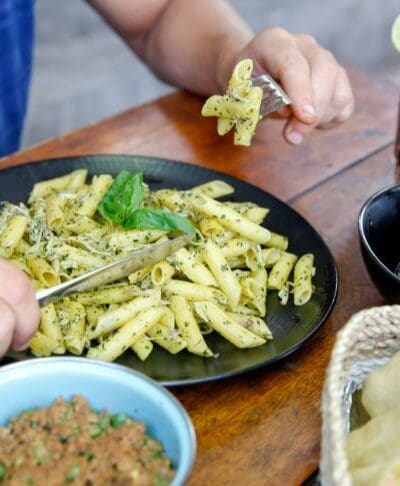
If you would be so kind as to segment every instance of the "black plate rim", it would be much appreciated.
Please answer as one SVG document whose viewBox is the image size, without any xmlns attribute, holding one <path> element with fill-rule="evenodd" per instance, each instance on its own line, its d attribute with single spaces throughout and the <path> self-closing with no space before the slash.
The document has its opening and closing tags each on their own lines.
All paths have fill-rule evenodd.
<svg viewBox="0 0 400 486">
<path fill-rule="evenodd" d="M 331 260 L 333 271 L 334 282 L 333 287 L 333 295 L 329 305 L 318 322 L 303 338 L 285 351 L 274 357 L 242 369 L 224 372 L 217 375 L 198 378 L 191 378 L 179 380 L 158 380 L 150 376 L 150 378 L 164 386 L 171 387 L 177 387 L 200 384 L 231 378 L 240 375 L 246 374 L 278 362 L 282 360 L 302 347 L 321 327 L 326 321 L 330 315 L 336 303 L 339 285 L 339 279 L 337 266 L 331 250 L 320 234 L 306 219 L 306 218 L 287 203 L 262 188 L 224 172 L 175 159 L 163 157 L 135 154 L 103 153 L 93 154 L 67 155 L 62 157 L 57 157 L 27 161 L 12 167 L 8 167 L 0 170 L 0 175 L 5 172 L 13 172 L 25 166 L 35 166 L 36 164 L 64 162 L 70 160 L 81 158 L 96 159 L 110 157 L 116 157 L 127 160 L 132 159 L 140 159 L 144 160 L 166 162 L 178 165 L 190 165 L 196 170 L 203 172 L 208 172 L 210 175 L 227 177 L 234 181 L 254 188 L 258 191 L 260 191 L 276 202 L 287 207 L 291 211 L 295 213 L 315 234 L 320 241 Z M 12 358 L 12 352 L 7 355 Z"/>
</svg>

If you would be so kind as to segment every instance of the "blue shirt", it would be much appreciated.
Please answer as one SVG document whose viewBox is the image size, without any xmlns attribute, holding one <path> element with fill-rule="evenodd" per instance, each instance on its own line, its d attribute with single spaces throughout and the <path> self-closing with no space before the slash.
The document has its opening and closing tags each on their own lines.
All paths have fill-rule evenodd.
<svg viewBox="0 0 400 486">
<path fill-rule="evenodd" d="M 34 0 L 0 0 L 0 157 L 18 150 L 26 111 L 31 73 L 34 26 L 33 20 Z"/>
</svg>

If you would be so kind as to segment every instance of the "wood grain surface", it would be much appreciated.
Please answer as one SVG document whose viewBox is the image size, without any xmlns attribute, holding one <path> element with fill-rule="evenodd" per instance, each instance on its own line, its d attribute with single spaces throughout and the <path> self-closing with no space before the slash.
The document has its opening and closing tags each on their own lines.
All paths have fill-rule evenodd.
<svg viewBox="0 0 400 486">
<path fill-rule="evenodd" d="M 334 254 L 339 270 L 340 281 L 338 301 L 328 321 L 302 348 L 281 363 L 237 377 L 217 382 L 172 390 L 187 409 L 195 425 L 198 441 L 198 452 L 194 469 L 189 481 L 190 485 L 228 485 L 232 484 L 275 485 L 300 484 L 318 468 L 320 428 L 320 400 L 325 370 L 336 333 L 355 311 L 384 303 L 366 273 L 359 249 L 357 229 L 357 216 L 364 201 L 374 192 L 396 179 L 392 144 L 395 132 L 398 94 L 392 86 L 352 70 L 351 76 L 357 97 L 357 112 L 350 121 L 331 131 L 316 131 L 303 147 L 288 147 L 280 138 L 281 122 L 267 120 L 257 134 L 254 145 L 250 149 L 232 147 L 230 138 L 218 138 L 215 133 L 215 123 L 199 118 L 200 100 L 185 93 L 178 93 L 126 112 L 113 118 L 19 153 L 0 161 L 3 168 L 29 161 L 76 154 L 117 153 L 152 155 L 178 159 L 223 171 L 252 183 L 291 203 L 323 236 Z"/>
</svg>

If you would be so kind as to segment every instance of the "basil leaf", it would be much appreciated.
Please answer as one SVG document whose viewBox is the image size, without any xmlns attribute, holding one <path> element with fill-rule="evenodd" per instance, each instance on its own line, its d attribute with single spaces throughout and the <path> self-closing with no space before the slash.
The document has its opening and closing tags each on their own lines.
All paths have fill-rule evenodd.
<svg viewBox="0 0 400 486">
<path fill-rule="evenodd" d="M 133 174 L 123 169 L 118 175 L 109 189 L 99 204 L 98 209 L 103 218 L 121 224 L 125 221 L 130 214 L 140 207 L 144 197 L 143 182 L 143 172 Z"/>
<path fill-rule="evenodd" d="M 186 233 L 195 234 L 195 229 L 188 219 L 175 214 L 164 212 L 157 209 L 146 209 L 142 208 L 135 211 L 130 215 L 127 218 L 123 223 L 123 227 L 127 229 L 140 229 L 144 228 L 149 229 L 156 229 L 168 231 L 177 230 Z"/>
</svg>

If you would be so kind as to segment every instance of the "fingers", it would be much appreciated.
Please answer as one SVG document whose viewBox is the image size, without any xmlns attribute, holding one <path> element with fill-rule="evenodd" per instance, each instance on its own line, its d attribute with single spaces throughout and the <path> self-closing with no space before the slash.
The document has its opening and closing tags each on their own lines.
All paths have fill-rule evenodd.
<svg viewBox="0 0 400 486">
<path fill-rule="evenodd" d="M 9 348 L 11 344 L 13 337 L 13 333 L 16 326 L 16 316 L 11 308 L 4 300 L 0 299 L 0 357 L 4 355 Z"/>
<path fill-rule="evenodd" d="M 9 309 L 4 320 L 9 327 L 10 322 L 14 323 L 12 330 L 12 337 L 11 342 L 7 344 L 14 349 L 22 349 L 26 347 L 37 328 L 39 321 L 39 307 L 34 295 L 32 287 L 28 279 L 20 269 L 3 259 L 0 259 L 0 299 Z M 2 326 L 3 318 L 0 312 L 0 322 Z"/>
<path fill-rule="evenodd" d="M 354 109 L 354 100 L 349 80 L 345 71 L 337 62 L 331 53 L 320 47 L 312 37 L 305 35 L 292 35 L 280 28 L 275 28 L 262 32 L 255 37 L 249 47 L 249 53 L 255 59 L 258 72 L 268 72 L 279 81 L 292 100 L 290 113 L 285 109 L 274 115 L 288 118 L 284 131 L 284 137 L 291 144 L 300 144 L 309 133 L 316 127 L 327 128 L 344 121 L 351 116 Z"/>
<path fill-rule="evenodd" d="M 265 32 L 262 42 L 264 47 L 261 54 L 263 62 L 268 72 L 276 79 L 280 82 L 292 101 L 291 108 L 296 117 L 302 122 L 306 124 L 313 124 L 316 120 L 316 115 L 311 75 L 310 66 L 306 59 L 296 44 L 294 36 L 279 28 L 275 28 Z"/>
</svg>

